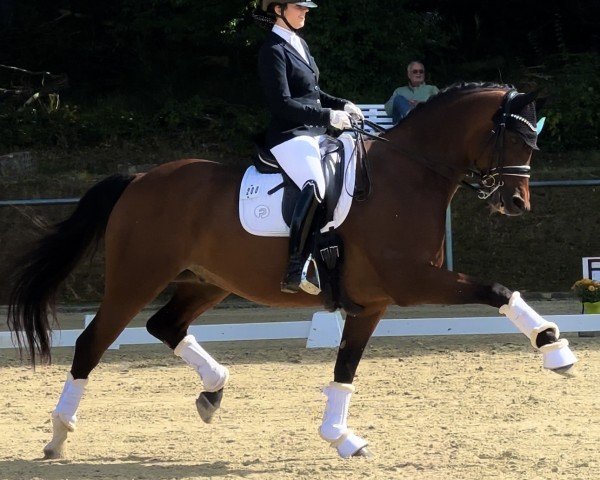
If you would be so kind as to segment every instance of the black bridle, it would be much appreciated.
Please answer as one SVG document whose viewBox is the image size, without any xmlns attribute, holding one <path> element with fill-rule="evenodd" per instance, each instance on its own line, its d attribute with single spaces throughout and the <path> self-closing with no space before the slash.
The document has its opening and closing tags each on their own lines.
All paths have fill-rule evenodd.
<svg viewBox="0 0 600 480">
<path fill-rule="evenodd" d="M 464 180 L 461 181 L 462 184 L 476 191 L 479 199 L 486 200 L 505 184 L 500 177 L 508 175 L 530 178 L 530 173 L 531 167 L 528 165 L 505 166 L 504 148 L 507 123 L 512 114 L 511 111 L 511 102 L 520 94 L 514 89 L 506 93 L 496 119 L 490 140 L 493 142 L 493 153 L 490 166 L 486 170 L 481 170 L 471 167 L 468 170 L 466 175 L 471 178 L 475 178 L 479 184 L 479 188 Z"/>
<path fill-rule="evenodd" d="M 513 88 L 504 95 L 501 106 L 494 119 L 494 125 L 489 139 L 484 148 L 484 152 L 491 142 L 493 150 L 490 165 L 483 170 L 472 166 L 463 171 L 465 177 L 475 179 L 477 186 L 463 179 L 459 182 L 472 190 L 476 191 L 479 199 L 486 200 L 505 184 L 501 178 L 506 175 L 530 178 L 531 167 L 527 165 L 504 166 L 505 158 L 504 146 L 508 120 L 511 116 L 523 121 L 519 116 L 511 113 L 511 102 L 520 94 Z M 362 166 L 364 181 L 367 186 L 367 196 L 370 191 L 370 170 L 363 139 L 366 138 L 378 141 L 390 142 L 379 135 L 365 131 L 364 126 L 368 126 L 376 132 L 383 133 L 387 130 L 368 120 L 364 119 L 360 124 L 354 124 L 352 130 L 358 134 L 357 143 L 362 154 L 359 164 Z M 398 151 L 407 156 L 418 161 L 436 173 L 454 182 L 454 175 L 459 172 L 456 167 L 433 161 L 425 156 L 393 146 L 388 143 L 388 147 Z M 450 174 L 444 173 L 441 169 L 449 170 Z"/>
</svg>

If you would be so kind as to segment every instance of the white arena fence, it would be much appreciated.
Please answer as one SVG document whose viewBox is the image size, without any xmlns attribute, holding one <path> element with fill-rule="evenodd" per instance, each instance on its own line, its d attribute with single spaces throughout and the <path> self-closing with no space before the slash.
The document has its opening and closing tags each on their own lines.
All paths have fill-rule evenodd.
<svg viewBox="0 0 600 480">
<path fill-rule="evenodd" d="M 188 331 L 202 343 L 263 340 L 307 339 L 306 348 L 336 348 L 340 343 L 344 320 L 339 312 L 316 312 L 309 321 L 222 324 L 214 325 L 192 325 Z M 432 318 L 382 319 L 372 336 L 376 337 L 431 336 L 456 335 L 483 335 L 520 333 L 506 317 L 460 317 L 458 318 Z M 559 325 L 561 333 L 600 331 L 600 314 L 580 314 L 578 315 L 543 315 L 546 319 Z M 117 349 L 122 345 L 139 345 L 161 343 L 148 333 L 144 327 L 126 328 L 110 348 Z M 53 347 L 72 347 L 83 329 L 54 331 L 52 342 Z M 0 332 L 0 348 L 13 348 L 14 344 L 10 332 Z M 85 326 L 93 319 L 94 315 L 85 315 Z"/>
</svg>

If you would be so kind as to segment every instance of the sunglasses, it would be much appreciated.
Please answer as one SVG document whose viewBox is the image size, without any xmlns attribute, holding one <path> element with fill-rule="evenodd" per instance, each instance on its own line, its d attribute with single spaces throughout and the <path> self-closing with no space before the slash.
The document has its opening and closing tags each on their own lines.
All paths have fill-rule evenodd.
<svg viewBox="0 0 600 480">
<path fill-rule="evenodd" d="M 411 73 L 416 74 L 423 74 L 424 72 L 424 70 L 422 69 L 419 70 L 415 69 L 411 71 Z"/>
</svg>

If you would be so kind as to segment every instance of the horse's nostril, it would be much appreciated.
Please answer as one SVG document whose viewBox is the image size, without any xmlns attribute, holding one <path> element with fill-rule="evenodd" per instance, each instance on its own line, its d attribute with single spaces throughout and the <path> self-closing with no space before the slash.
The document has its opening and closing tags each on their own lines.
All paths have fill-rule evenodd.
<svg viewBox="0 0 600 480">
<path fill-rule="evenodd" d="M 525 202 L 522 197 L 518 195 L 514 195 L 512 198 L 513 204 L 520 210 L 525 210 Z"/>
</svg>

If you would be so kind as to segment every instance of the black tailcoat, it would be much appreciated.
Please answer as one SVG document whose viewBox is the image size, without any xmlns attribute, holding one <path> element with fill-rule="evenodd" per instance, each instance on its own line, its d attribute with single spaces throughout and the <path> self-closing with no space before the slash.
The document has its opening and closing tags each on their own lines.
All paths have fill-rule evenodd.
<svg viewBox="0 0 600 480">
<path fill-rule="evenodd" d="M 309 63 L 288 43 L 274 32 L 270 32 L 259 53 L 259 74 L 271 116 L 265 138 L 266 147 L 271 148 L 299 134 L 320 135 L 325 133 L 329 123 L 331 109 L 343 110 L 347 100 L 332 96 L 322 91 L 318 85 L 319 70 L 303 38 L 301 41 L 309 59 Z"/>
</svg>

